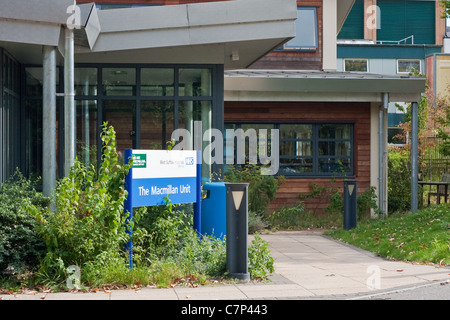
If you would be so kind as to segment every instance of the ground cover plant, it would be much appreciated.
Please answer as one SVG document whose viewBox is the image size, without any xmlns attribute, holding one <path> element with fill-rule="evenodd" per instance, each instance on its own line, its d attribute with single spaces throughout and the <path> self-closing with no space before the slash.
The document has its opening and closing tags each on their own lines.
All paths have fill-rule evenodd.
<svg viewBox="0 0 450 320">
<path fill-rule="evenodd" d="M 394 214 L 385 219 L 369 220 L 364 223 L 358 225 L 357 228 L 347 231 L 339 229 L 327 231 L 326 234 L 335 238 L 375 253 L 380 256 L 389 259 L 409 261 L 411 262 L 432 263 L 442 265 L 450 265 L 450 204 L 441 204 L 424 208 L 417 213 L 412 213 Z"/>
</svg>

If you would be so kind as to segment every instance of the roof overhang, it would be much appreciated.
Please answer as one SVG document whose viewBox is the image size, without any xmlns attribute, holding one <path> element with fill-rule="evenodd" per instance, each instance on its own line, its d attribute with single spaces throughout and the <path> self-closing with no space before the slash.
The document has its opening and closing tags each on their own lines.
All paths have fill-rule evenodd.
<svg viewBox="0 0 450 320">
<path fill-rule="evenodd" d="M 211 63 L 224 64 L 226 68 L 245 68 L 271 50 L 295 36 L 294 22 L 297 17 L 295 0 L 238 0 L 219 2 L 109 10 L 93 12 L 86 28 L 90 48 L 79 48 L 76 58 L 77 62 L 123 62 L 129 60 L 138 63 Z"/>
<path fill-rule="evenodd" d="M 245 68 L 276 47 L 291 39 L 295 36 L 294 22 L 297 17 L 296 0 L 235 0 L 181 5 L 157 6 L 109 10 L 97 10 L 94 4 L 79 5 L 80 11 L 79 28 L 74 29 L 75 39 L 75 62 L 82 63 L 208 63 L 221 64 L 230 69 Z M 42 45 L 55 46 L 64 54 L 64 33 L 60 31 L 71 21 L 71 11 L 67 9 L 73 5 L 73 0 L 41 0 L 37 1 L 21 0 L 0 0 L 0 30 L 0 46 L 4 47 L 23 63 L 42 63 Z"/>
<path fill-rule="evenodd" d="M 248 69 L 229 71 L 225 72 L 225 101 L 354 101 L 383 102 L 383 93 L 388 93 L 391 101 L 420 101 L 421 94 L 425 91 L 425 78 L 402 76 L 393 76 L 363 73 L 314 71 L 288 70 L 252 70 Z"/>
</svg>

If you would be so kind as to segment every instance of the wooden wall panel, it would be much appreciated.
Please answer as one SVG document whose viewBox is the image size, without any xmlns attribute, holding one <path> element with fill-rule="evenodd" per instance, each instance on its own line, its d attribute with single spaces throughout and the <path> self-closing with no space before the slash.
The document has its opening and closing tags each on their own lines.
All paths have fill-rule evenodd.
<svg viewBox="0 0 450 320">
<path fill-rule="evenodd" d="M 366 103 L 356 103 L 296 102 L 225 102 L 225 122 L 278 122 L 283 121 L 290 122 L 346 122 L 354 124 L 354 177 L 358 182 L 358 192 L 362 193 L 370 188 L 370 105 Z M 295 205 L 300 199 L 299 194 L 312 192 L 311 183 L 320 186 L 329 186 L 333 179 L 329 178 L 302 177 L 300 178 L 286 178 L 286 182 L 281 186 L 276 197 L 270 206 L 270 211 L 286 206 Z M 306 199 L 305 204 L 308 209 L 322 211 L 329 203 L 319 199 Z M 335 186 L 343 187 L 343 178 L 335 178 Z"/>
</svg>

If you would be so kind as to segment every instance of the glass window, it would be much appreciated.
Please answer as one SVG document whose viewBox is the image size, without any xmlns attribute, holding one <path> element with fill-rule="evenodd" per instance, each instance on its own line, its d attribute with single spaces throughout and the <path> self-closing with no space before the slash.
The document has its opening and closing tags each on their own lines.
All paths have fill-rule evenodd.
<svg viewBox="0 0 450 320">
<path fill-rule="evenodd" d="M 116 134 L 117 151 L 123 158 L 125 149 L 130 149 L 135 148 L 136 137 L 135 106 L 135 101 L 119 100 L 103 100 L 103 122 L 108 122 L 108 124 L 114 127 Z"/>
<path fill-rule="evenodd" d="M 136 68 L 103 68 L 102 74 L 103 94 L 106 96 L 132 96 L 136 95 Z"/>
<path fill-rule="evenodd" d="M 368 60 L 366 59 L 345 59 L 344 62 L 344 71 L 351 72 L 368 72 Z"/>
<path fill-rule="evenodd" d="M 304 7 L 299 7 L 297 11 L 298 17 L 295 23 L 296 37 L 289 41 L 284 45 L 284 49 L 291 50 L 314 50 L 318 48 L 317 21 L 316 8 Z"/>
<path fill-rule="evenodd" d="M 211 70 L 206 68 L 202 69 L 186 68 L 180 68 L 179 71 L 179 96 L 193 97 L 197 96 L 208 97 L 212 95 L 212 89 Z"/>
<path fill-rule="evenodd" d="M 141 68 L 141 96 L 174 96 L 174 68 Z"/>
<path fill-rule="evenodd" d="M 267 124 L 262 125 L 256 124 L 237 124 L 227 123 L 224 128 L 241 129 L 257 128 L 278 129 L 280 138 L 279 153 L 280 166 L 278 174 L 288 176 L 300 176 L 304 175 L 315 176 L 322 176 L 347 175 L 353 173 L 353 126 L 350 124 Z M 225 156 L 228 156 L 227 160 L 232 160 L 229 155 L 231 155 L 233 151 L 225 144 Z M 234 153 L 236 153 L 236 143 L 234 146 Z M 225 138 L 227 142 L 230 137 L 226 136 Z M 260 135 L 257 139 L 261 139 Z M 248 147 L 246 150 L 248 154 Z"/>
<path fill-rule="evenodd" d="M 26 96 L 42 96 L 43 88 L 43 69 L 40 67 L 26 67 L 25 70 L 25 92 Z M 59 83 L 59 67 L 56 70 L 56 81 L 57 89 L 56 87 L 57 92 L 60 92 Z"/>
<path fill-rule="evenodd" d="M 318 169 L 319 173 L 339 174 L 344 173 L 351 173 L 352 141 L 352 126 L 347 124 L 325 124 L 323 125 L 318 125 L 318 138 L 317 142 L 318 150 Z"/>
<path fill-rule="evenodd" d="M 78 96 L 93 96 L 97 95 L 97 68 L 75 68 L 74 82 L 75 86 L 75 94 Z"/>
<path fill-rule="evenodd" d="M 322 139 L 350 139 L 351 137 L 351 129 L 350 125 L 344 124 L 327 124 L 325 125 L 319 125 L 319 138 Z"/>
<path fill-rule="evenodd" d="M 398 60 L 397 61 L 397 73 L 410 73 L 414 70 L 420 73 L 421 73 L 421 61 L 419 60 L 412 60 L 404 59 L 400 59 Z"/>
<path fill-rule="evenodd" d="M 313 126 L 310 124 L 282 124 L 279 126 L 280 134 L 280 174 L 287 175 L 313 173 Z"/>
<path fill-rule="evenodd" d="M 97 110 L 97 100 L 78 100 L 76 103 L 76 115 L 77 119 L 76 123 L 77 147 L 78 158 L 87 166 L 93 163 L 96 167 L 97 159 L 97 145 L 98 133 Z"/>
<path fill-rule="evenodd" d="M 167 149 L 167 144 L 171 139 L 172 132 L 174 131 L 174 101 L 142 101 L 141 106 L 141 149 Z"/>
</svg>

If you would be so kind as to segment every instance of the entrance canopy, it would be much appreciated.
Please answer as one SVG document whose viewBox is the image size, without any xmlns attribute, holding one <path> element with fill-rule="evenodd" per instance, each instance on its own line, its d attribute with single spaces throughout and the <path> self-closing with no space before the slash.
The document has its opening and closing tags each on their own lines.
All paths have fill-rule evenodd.
<svg viewBox="0 0 450 320">
<path fill-rule="evenodd" d="M 72 12 L 73 0 L 41 0 L 37 1 L 17 0 L 0 0 L 0 30 L 0 46 L 5 48 L 22 63 L 42 63 L 42 45 L 55 46 L 64 54 L 64 34 L 61 27 L 72 23 L 80 26 L 75 29 L 75 61 L 81 63 L 187 63 L 222 64 L 227 68 L 245 68 L 267 53 L 295 36 L 294 22 L 297 17 L 296 0 L 242 0 L 181 5 L 156 6 L 98 11 L 94 4 L 83 4 L 78 6 L 76 11 Z"/>
</svg>

